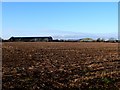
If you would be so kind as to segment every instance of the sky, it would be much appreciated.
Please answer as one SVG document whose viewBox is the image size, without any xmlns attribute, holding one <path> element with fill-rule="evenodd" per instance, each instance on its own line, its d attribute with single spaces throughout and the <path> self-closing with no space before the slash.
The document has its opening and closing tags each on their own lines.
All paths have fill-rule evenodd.
<svg viewBox="0 0 120 90">
<path fill-rule="evenodd" d="M 56 39 L 72 39 L 88 37 L 96 38 L 101 37 L 106 38 L 115 37 L 116 39 L 118 32 L 118 3 L 116 2 L 3 2 L 2 5 L 2 38 L 7 39 L 11 37 L 12 36 L 51 36 Z"/>
</svg>

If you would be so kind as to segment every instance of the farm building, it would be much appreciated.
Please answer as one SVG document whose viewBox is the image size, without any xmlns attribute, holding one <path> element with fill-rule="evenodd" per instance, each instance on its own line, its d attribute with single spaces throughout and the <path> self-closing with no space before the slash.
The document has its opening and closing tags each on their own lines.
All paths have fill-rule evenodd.
<svg viewBox="0 0 120 90">
<path fill-rule="evenodd" d="M 53 40 L 52 37 L 11 37 L 9 40 L 9 41 L 14 42 L 48 42 Z"/>
<path fill-rule="evenodd" d="M 91 38 L 84 38 L 79 40 L 81 41 L 79 42 L 91 42 L 95 41 Z"/>
</svg>

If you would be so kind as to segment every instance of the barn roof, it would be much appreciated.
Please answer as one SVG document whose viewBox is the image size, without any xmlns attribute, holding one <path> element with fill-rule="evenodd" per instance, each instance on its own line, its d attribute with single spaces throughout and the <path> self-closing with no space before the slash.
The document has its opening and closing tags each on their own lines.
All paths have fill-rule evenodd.
<svg viewBox="0 0 120 90">
<path fill-rule="evenodd" d="M 40 38 L 44 39 L 45 38 L 53 38 L 50 36 L 48 37 L 12 37 L 9 39 L 29 39 Z"/>
</svg>

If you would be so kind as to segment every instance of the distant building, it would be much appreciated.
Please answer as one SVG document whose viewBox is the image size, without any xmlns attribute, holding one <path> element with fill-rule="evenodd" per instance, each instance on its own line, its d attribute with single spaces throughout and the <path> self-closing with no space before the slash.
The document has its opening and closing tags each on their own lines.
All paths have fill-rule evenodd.
<svg viewBox="0 0 120 90">
<path fill-rule="evenodd" d="M 91 38 L 84 38 L 79 40 L 81 42 L 91 42 L 95 41 Z"/>
<path fill-rule="evenodd" d="M 9 41 L 14 42 L 49 42 L 53 40 L 52 37 L 11 37 L 9 40 Z"/>
</svg>

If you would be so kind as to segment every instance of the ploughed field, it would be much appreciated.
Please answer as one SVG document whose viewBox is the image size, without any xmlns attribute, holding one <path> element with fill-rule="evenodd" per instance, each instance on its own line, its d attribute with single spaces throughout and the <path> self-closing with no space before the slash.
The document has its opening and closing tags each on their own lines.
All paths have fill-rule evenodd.
<svg viewBox="0 0 120 90">
<path fill-rule="evenodd" d="M 100 43 L 92 42 L 94 43 L 76 42 L 7 42 L 2 44 L 2 86 L 3 90 L 13 89 L 17 90 L 21 90 L 25 89 L 30 90 L 80 90 L 120 90 L 120 59 L 118 53 L 118 43 Z"/>
</svg>

